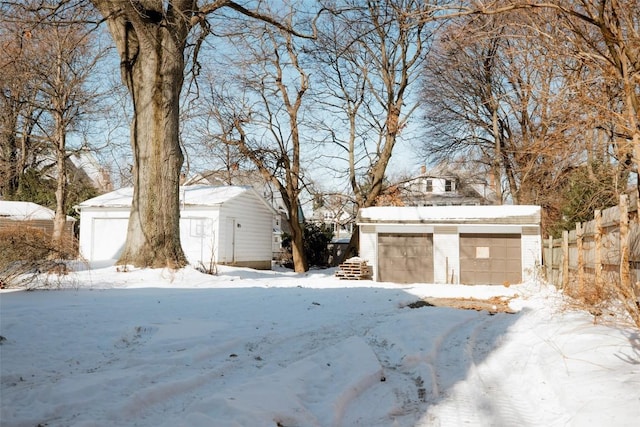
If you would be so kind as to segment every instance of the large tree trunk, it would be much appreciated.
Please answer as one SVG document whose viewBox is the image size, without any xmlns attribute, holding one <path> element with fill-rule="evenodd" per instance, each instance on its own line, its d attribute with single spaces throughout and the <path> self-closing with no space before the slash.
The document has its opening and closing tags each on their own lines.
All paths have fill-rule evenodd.
<svg viewBox="0 0 640 427">
<path fill-rule="evenodd" d="M 305 272 L 309 270 L 308 262 L 304 252 L 304 228 L 300 221 L 298 213 L 298 203 L 296 198 L 292 204 L 293 208 L 290 214 L 290 219 L 289 224 L 291 231 L 291 235 L 292 243 L 291 247 L 292 251 L 292 258 L 295 272 Z"/>
<path fill-rule="evenodd" d="M 162 10 L 162 2 L 152 2 L 158 10 L 134 10 L 131 2 L 93 1 L 106 19 L 121 58 L 122 78 L 132 97 L 134 113 L 131 129 L 131 143 L 134 159 L 133 177 L 134 183 L 133 199 L 128 228 L 126 243 L 118 263 L 144 267 L 162 267 L 179 268 L 187 264 L 180 242 L 179 227 L 179 177 L 184 157 L 179 144 L 179 97 L 183 83 L 185 66 L 184 53 L 189 17 L 174 9 Z"/>
</svg>

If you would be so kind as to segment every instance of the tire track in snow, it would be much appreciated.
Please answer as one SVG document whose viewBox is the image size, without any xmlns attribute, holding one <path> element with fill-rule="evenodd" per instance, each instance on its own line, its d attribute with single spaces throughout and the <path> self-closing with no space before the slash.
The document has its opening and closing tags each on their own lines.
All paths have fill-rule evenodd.
<svg viewBox="0 0 640 427">
<path fill-rule="evenodd" d="M 527 388 L 525 379 L 518 379 L 520 387 L 511 385 L 515 379 L 511 377 L 510 366 L 504 364 L 504 360 L 516 360 L 523 355 L 514 348 L 500 348 L 500 335 L 496 335 L 496 330 L 504 332 L 510 321 L 509 314 L 499 314 L 494 317 L 481 319 L 476 318 L 455 326 L 445 335 L 435 352 L 434 372 L 439 379 L 438 388 L 446 392 L 439 396 L 442 400 L 429 410 L 428 421 L 430 425 L 461 425 L 465 424 L 483 426 L 527 426 L 540 424 L 534 408 L 525 393 L 515 394 L 509 391 Z M 460 382 L 443 384 L 442 378 L 452 378 L 452 369 L 466 369 L 466 374 Z M 492 361 L 494 352 L 505 352 L 496 361 Z M 504 328 L 496 327 L 495 322 L 501 322 Z"/>
</svg>

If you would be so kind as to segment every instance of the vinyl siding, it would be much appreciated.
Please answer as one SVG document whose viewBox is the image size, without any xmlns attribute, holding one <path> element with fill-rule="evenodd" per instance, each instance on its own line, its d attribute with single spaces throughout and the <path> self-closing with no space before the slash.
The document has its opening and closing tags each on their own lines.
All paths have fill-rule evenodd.
<svg viewBox="0 0 640 427">
<path fill-rule="evenodd" d="M 273 213 L 254 193 L 247 191 L 224 203 L 220 210 L 220 241 L 225 243 L 220 245 L 220 261 L 230 263 L 230 247 L 234 237 L 230 227 L 231 221 L 235 221 L 235 263 L 243 263 L 261 261 L 270 261 L 272 257 Z"/>
</svg>

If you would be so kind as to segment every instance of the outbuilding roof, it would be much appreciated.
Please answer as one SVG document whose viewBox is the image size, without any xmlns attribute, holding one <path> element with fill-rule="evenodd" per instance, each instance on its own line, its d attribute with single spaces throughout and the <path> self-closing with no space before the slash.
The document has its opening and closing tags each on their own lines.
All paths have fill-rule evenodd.
<svg viewBox="0 0 640 427">
<path fill-rule="evenodd" d="M 55 216 L 55 212 L 48 208 L 32 202 L 18 201 L 8 201 L 0 200 L 0 218 L 18 221 L 53 220 Z M 75 219 L 67 215 L 67 221 L 75 221 Z"/>
<path fill-rule="evenodd" d="M 251 192 L 266 205 L 269 209 L 274 210 L 254 189 L 248 186 L 226 186 L 192 185 L 179 187 L 181 206 L 218 206 L 246 192 Z M 133 187 L 125 187 L 85 201 L 75 206 L 79 209 L 101 207 L 127 208 L 131 207 L 133 196 Z"/>
<path fill-rule="evenodd" d="M 439 206 L 417 207 L 373 207 L 360 209 L 357 218 L 357 224 L 382 223 L 405 223 L 409 224 L 434 223 L 451 224 L 449 223 L 480 224 L 540 224 L 540 206 L 526 205 L 483 205 L 481 206 Z"/>
</svg>

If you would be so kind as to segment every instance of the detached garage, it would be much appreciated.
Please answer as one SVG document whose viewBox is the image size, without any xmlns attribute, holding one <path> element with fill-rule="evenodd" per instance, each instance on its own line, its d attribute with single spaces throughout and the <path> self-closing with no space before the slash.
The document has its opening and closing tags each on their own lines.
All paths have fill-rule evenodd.
<svg viewBox="0 0 640 427">
<path fill-rule="evenodd" d="M 32 228 L 40 230 L 49 235 L 53 232 L 54 225 L 55 211 L 48 208 L 31 202 L 17 201 L 8 201 L 0 200 L 0 229 L 17 227 L 24 228 Z M 64 231 L 69 238 L 73 238 L 75 221 L 73 217 L 67 216 Z"/>
<path fill-rule="evenodd" d="M 253 188 L 240 186 L 182 186 L 180 190 L 180 236 L 183 250 L 189 262 L 194 265 L 204 264 L 207 268 L 212 263 L 236 265 L 260 269 L 270 269 L 272 256 L 273 223 L 276 212 Z M 125 243 L 134 188 L 128 187 L 111 192 L 83 202 L 76 207 L 80 214 L 80 230 L 79 247 L 81 256 L 89 261 L 118 259 Z"/>
<path fill-rule="evenodd" d="M 360 231 L 360 257 L 366 259 L 372 265 L 374 280 L 398 283 L 513 284 L 529 280 L 541 262 L 540 206 L 497 206 L 388 207 L 377 207 L 360 209 L 357 220 Z"/>
</svg>

